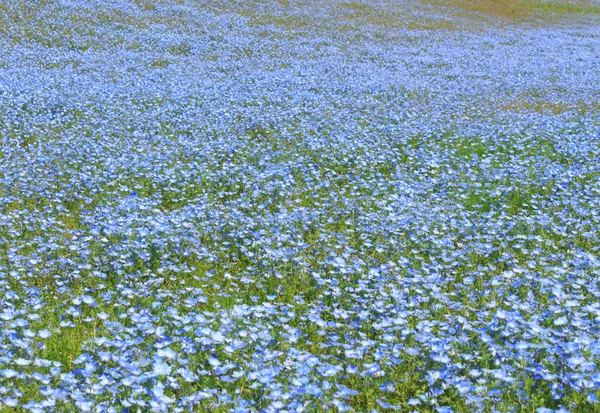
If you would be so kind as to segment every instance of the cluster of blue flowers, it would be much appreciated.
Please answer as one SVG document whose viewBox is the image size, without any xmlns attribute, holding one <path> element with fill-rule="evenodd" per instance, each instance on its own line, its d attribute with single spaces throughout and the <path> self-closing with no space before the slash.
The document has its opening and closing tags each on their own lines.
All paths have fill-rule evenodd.
<svg viewBox="0 0 600 413">
<path fill-rule="evenodd" d="M 533 407 L 538 413 L 596 411 L 600 394 L 600 104 L 600 45 L 597 28 L 583 21 L 559 25 L 488 26 L 456 17 L 415 2 L 265 2 L 84 0 L 6 1 L 0 9 L 0 410 L 32 412 L 176 412 L 199 411 L 266 412 L 514 412 Z M 457 24 L 454 29 L 429 30 L 446 19 Z"/>
</svg>

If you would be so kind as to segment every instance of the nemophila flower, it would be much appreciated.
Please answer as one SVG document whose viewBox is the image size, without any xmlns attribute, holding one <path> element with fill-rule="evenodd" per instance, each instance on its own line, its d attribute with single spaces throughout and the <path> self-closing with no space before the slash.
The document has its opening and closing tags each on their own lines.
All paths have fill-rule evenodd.
<svg viewBox="0 0 600 413">
<path fill-rule="evenodd" d="M 419 399 L 411 398 L 406 403 L 407 405 L 412 406 L 416 406 L 421 404 L 421 401 Z"/>
<path fill-rule="evenodd" d="M 19 401 L 17 398 L 7 397 L 3 399 L 3 404 L 9 407 L 14 407 L 18 406 Z"/>
<path fill-rule="evenodd" d="M 26 366 L 32 363 L 30 362 L 32 361 L 21 358 L 19 358 L 14 360 L 14 363 L 20 366 Z"/>
<path fill-rule="evenodd" d="M 171 366 L 159 360 L 158 360 L 154 362 L 153 367 L 153 374 L 158 376 L 167 375 L 171 372 Z"/>
<path fill-rule="evenodd" d="M 380 399 L 376 399 L 377 404 L 382 408 L 387 409 L 396 410 L 400 410 L 401 408 L 400 406 L 396 406 L 384 401 Z"/>
<path fill-rule="evenodd" d="M 81 301 L 85 304 L 89 305 L 90 306 L 94 306 L 96 303 L 94 298 L 90 296 L 83 296 L 81 299 Z"/>
<path fill-rule="evenodd" d="M 52 334 L 49 330 L 43 329 L 45 330 L 39 330 L 38 332 L 38 336 L 44 339 L 46 339 L 52 336 Z"/>
<path fill-rule="evenodd" d="M 99 313 L 98 314 L 98 318 L 100 318 L 102 320 L 107 320 L 110 316 L 111 315 L 105 312 L 101 312 Z"/>
<path fill-rule="evenodd" d="M 5 320 L 3 321 L 8 321 L 12 319 L 13 319 L 14 316 L 12 312 L 8 311 L 3 311 L 5 312 L 0 313 L 0 319 Z"/>
<path fill-rule="evenodd" d="M 390 381 L 387 381 L 380 385 L 380 390 L 390 392 L 394 392 L 396 388 L 395 384 L 394 383 Z"/>
<path fill-rule="evenodd" d="M 9 379 L 15 377 L 19 375 L 20 374 L 16 371 L 11 369 L 5 369 L 1 371 L 1 372 L 3 376 Z"/>
<path fill-rule="evenodd" d="M 171 359 L 172 359 L 176 358 L 177 354 L 176 352 L 167 347 L 163 348 L 162 348 L 157 351 L 157 355 L 160 357 L 165 357 Z"/>
<path fill-rule="evenodd" d="M 315 401 L 338 410 L 385 409 L 402 408 L 393 396 L 410 379 L 423 396 L 408 399 L 407 406 L 465 406 L 477 410 L 490 403 L 512 409 L 515 394 L 521 403 L 568 406 L 598 392 L 598 319 L 598 188 L 597 108 L 590 104 L 598 86 L 588 63 L 599 59 L 592 25 L 500 26 L 486 17 L 486 30 L 476 35 L 458 26 L 480 24 L 408 1 L 401 17 L 387 2 L 365 2 L 363 11 L 338 3 L 262 5 L 258 14 L 237 3 L 216 9 L 169 2 L 147 6 L 120 1 L 87 3 L 74 1 L 68 4 L 12 5 L 4 13 L 13 38 L 0 39 L 5 51 L 0 59 L 0 339 L 0 400 L 10 407 L 33 411 L 181 411 L 216 408 L 234 411 L 299 411 Z M 541 399 L 523 390 L 523 379 L 548 390 Z M 433 30 L 439 22 L 459 30 Z"/>
</svg>

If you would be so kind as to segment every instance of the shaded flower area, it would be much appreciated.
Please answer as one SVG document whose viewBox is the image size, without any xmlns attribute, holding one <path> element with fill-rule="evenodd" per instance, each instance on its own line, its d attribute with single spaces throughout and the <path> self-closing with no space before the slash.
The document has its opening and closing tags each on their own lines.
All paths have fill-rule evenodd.
<svg viewBox="0 0 600 413">
<path fill-rule="evenodd" d="M 600 40 L 598 16 L 583 6 L 538 8 L 562 13 L 550 21 L 537 14 L 516 22 L 465 13 L 448 5 L 410 0 L 384 1 L 51 0 L 28 2 L 6 0 L 0 6 L 0 412 L 595 412 L 600 394 Z"/>
</svg>

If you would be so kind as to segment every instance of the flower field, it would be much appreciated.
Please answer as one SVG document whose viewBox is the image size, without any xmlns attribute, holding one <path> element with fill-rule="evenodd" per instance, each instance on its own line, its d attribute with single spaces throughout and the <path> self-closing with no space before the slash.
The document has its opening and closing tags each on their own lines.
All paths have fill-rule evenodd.
<svg viewBox="0 0 600 413">
<path fill-rule="evenodd" d="M 265 412 L 600 413 L 600 3 L 591 1 L 283 0 L 4 0 L 0 4 L 0 412 Z"/>
</svg>

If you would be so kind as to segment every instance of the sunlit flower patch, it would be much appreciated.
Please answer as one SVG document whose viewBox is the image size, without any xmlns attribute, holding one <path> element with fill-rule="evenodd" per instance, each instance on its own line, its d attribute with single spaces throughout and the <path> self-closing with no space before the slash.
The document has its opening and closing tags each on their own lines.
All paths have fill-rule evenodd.
<svg viewBox="0 0 600 413">
<path fill-rule="evenodd" d="M 594 16 L 567 16 L 558 23 L 534 20 L 511 24 L 478 19 L 420 2 L 324 2 L 71 1 L 23 2 L 8 0 L 0 9 L 0 410 L 31 412 L 470 412 L 590 412 L 600 409 L 600 130 L 599 79 L 600 45 Z"/>
</svg>

